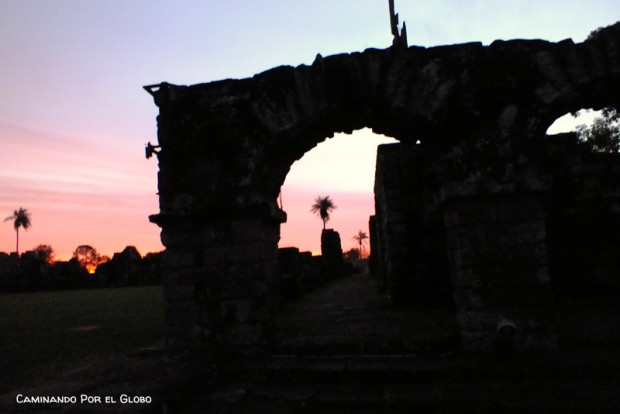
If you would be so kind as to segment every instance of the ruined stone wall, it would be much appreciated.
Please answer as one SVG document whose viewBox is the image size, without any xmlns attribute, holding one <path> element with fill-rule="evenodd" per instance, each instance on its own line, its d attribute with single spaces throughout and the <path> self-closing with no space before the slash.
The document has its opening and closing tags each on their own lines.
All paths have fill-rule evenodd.
<svg viewBox="0 0 620 414">
<path fill-rule="evenodd" d="M 438 182 L 429 169 L 427 159 L 420 145 L 388 144 L 378 146 L 374 188 L 375 198 L 374 240 L 371 239 L 371 249 L 377 257 L 378 264 L 375 274 L 381 287 L 385 288 L 394 303 L 399 306 L 432 307 L 449 306 L 451 301 L 451 290 L 449 272 L 445 249 L 445 233 L 442 214 L 435 205 L 434 195 L 438 190 Z"/>
<path fill-rule="evenodd" d="M 469 350 L 492 350 L 497 344 L 497 335 L 502 323 L 512 324 L 515 328 L 515 348 L 521 350 L 543 349 L 548 350 L 557 348 L 553 317 L 554 304 L 551 292 L 546 246 L 545 215 L 544 206 L 537 194 L 515 194 L 473 195 L 450 200 L 443 207 L 448 237 L 447 248 L 454 287 L 454 297 L 464 345 Z"/>
<path fill-rule="evenodd" d="M 166 250 L 162 265 L 169 345 L 182 347 L 202 343 L 221 343 L 225 348 L 243 351 L 264 346 L 273 331 L 273 313 L 280 296 L 277 243 L 280 223 L 287 219 L 275 201 L 292 163 L 329 136 L 366 127 L 410 145 L 421 139 L 442 201 L 479 194 L 479 188 L 538 191 L 529 178 L 538 176 L 534 164 L 521 160 L 543 137 L 551 122 L 567 112 L 587 107 L 619 106 L 620 72 L 620 23 L 602 30 L 583 43 L 534 41 L 498 41 L 488 46 L 477 43 L 429 48 L 416 47 L 375 50 L 317 58 L 311 66 L 277 67 L 248 79 L 220 81 L 190 86 L 179 86 L 166 83 L 147 87 L 159 109 L 158 125 L 159 193 L 159 213 L 150 218 L 162 228 L 161 238 Z M 428 222 L 424 214 L 434 210 L 418 207 L 417 223 L 438 227 L 437 215 Z M 422 269 L 416 275 L 429 273 Z"/>
<path fill-rule="evenodd" d="M 441 303 L 442 295 L 450 295 L 454 300 L 464 346 L 467 350 L 489 350 L 497 346 L 497 330 L 501 323 L 510 323 L 518 334 L 513 345 L 517 349 L 554 349 L 558 343 L 553 331 L 553 305 L 547 261 L 544 199 L 531 188 L 517 188 L 514 182 L 498 186 L 471 182 L 467 175 L 460 181 L 440 182 L 437 176 L 442 171 L 437 160 L 424 157 L 424 146 L 393 145 L 379 147 L 377 160 L 376 199 L 376 218 L 385 272 L 383 277 L 388 281 L 388 289 L 403 295 L 401 301 L 410 305 L 429 305 L 428 299 Z M 534 177 L 536 182 L 545 177 Z"/>
<path fill-rule="evenodd" d="M 220 344 L 250 351 L 263 347 L 272 327 L 270 318 L 280 301 L 280 285 L 277 264 L 278 258 L 277 242 L 279 238 L 279 225 L 260 219 L 240 219 L 222 223 L 167 223 L 162 235 L 167 247 L 162 263 L 164 295 L 167 301 L 166 312 L 168 345 L 172 347 L 185 347 L 203 343 Z"/>
<path fill-rule="evenodd" d="M 558 344 L 554 329 L 554 305 L 556 299 L 598 289 L 619 288 L 620 262 L 617 253 L 620 243 L 620 154 L 594 154 L 587 146 L 579 144 L 573 133 L 548 138 L 522 156 L 521 171 L 502 183 L 474 180 L 468 175 L 460 181 L 441 182 L 439 186 L 432 185 L 442 173 L 437 160 L 423 157 L 424 147 L 395 144 L 380 146 L 378 150 L 375 188 L 376 216 L 371 249 L 381 264 L 379 278 L 387 284 L 389 294 L 403 294 L 402 301 L 411 305 L 423 298 L 437 298 L 437 286 L 449 291 L 453 296 L 465 349 L 488 350 L 498 346 L 500 327 L 510 325 L 512 346 L 518 350 L 547 350 L 557 348 Z M 445 274 L 450 274 L 450 285 L 440 280 Z M 442 226 L 432 219 L 441 216 Z M 440 265 L 447 259 L 447 266 Z"/>
<path fill-rule="evenodd" d="M 568 137 L 555 137 L 552 144 L 553 153 L 547 152 L 547 159 L 554 159 L 556 175 L 554 182 L 554 190 L 547 199 L 548 217 L 547 223 L 549 259 L 554 290 L 557 296 L 561 298 L 587 294 L 604 289 L 612 289 L 617 290 L 620 286 L 620 257 L 617 253 L 620 249 L 620 158 L 617 154 L 591 153 L 588 148 L 578 146 Z"/>
</svg>

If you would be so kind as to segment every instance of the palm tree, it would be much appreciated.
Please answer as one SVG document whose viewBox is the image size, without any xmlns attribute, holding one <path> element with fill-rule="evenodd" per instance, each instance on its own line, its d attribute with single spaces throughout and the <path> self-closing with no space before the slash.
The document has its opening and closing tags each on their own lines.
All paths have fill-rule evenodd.
<svg viewBox="0 0 620 414">
<path fill-rule="evenodd" d="M 311 207 L 311 212 L 319 215 L 323 222 L 323 228 L 325 231 L 326 223 L 329 219 L 329 214 L 330 216 L 331 211 L 337 208 L 333 203 L 329 196 L 323 197 L 319 196 L 315 199 L 315 203 Z"/>
<path fill-rule="evenodd" d="M 26 230 L 31 226 L 31 220 L 30 213 L 24 208 L 20 206 L 19 210 L 14 210 L 13 215 L 6 218 L 5 221 L 13 220 L 14 228 L 15 229 L 17 238 L 16 243 L 16 252 L 19 256 L 19 228 L 22 227 Z"/>
<path fill-rule="evenodd" d="M 368 238 L 368 235 L 364 232 L 360 230 L 359 230 L 358 234 L 356 234 L 353 238 L 359 245 L 360 258 L 364 258 L 363 251 L 363 245 Z"/>
</svg>

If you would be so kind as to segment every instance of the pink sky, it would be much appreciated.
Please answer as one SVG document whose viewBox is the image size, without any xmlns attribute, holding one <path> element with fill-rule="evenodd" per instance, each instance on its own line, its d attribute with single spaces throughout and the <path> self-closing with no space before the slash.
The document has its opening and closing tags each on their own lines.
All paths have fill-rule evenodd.
<svg viewBox="0 0 620 414">
<path fill-rule="evenodd" d="M 360 229 L 368 234 L 368 220 L 370 215 L 374 214 L 374 171 L 376 156 L 376 148 L 379 143 L 397 142 L 390 138 L 374 134 L 369 129 L 363 129 L 350 135 L 338 134 L 320 144 L 293 165 L 282 188 L 282 198 L 284 209 L 288 215 L 288 221 L 281 226 L 281 247 L 296 246 L 320 255 L 320 236 L 322 228 L 321 218 L 309 212 L 316 196 L 329 196 L 337 207 L 332 213 L 326 228 L 332 228 L 340 233 L 342 247 L 344 251 L 357 246 L 352 239 Z M 347 160 L 342 163 L 343 155 Z"/>
<path fill-rule="evenodd" d="M 159 240 L 159 228 L 148 221 L 147 216 L 158 211 L 158 200 L 156 194 L 156 163 L 144 159 L 143 151 L 125 152 L 117 150 L 113 142 L 100 145 L 94 142 L 58 137 L 31 130 L 0 124 L 0 134 L 16 138 L 3 143 L 0 164 L 8 171 L 0 183 L 0 207 L 6 216 L 10 216 L 12 206 L 25 207 L 32 215 L 32 226 L 27 232 L 20 228 L 20 251 L 28 250 L 42 243 L 52 245 L 58 259 L 67 259 L 79 244 L 90 244 L 102 254 L 111 255 L 129 245 L 135 245 L 142 254 L 164 249 Z M 360 230 L 368 232 L 368 218 L 374 211 L 373 184 L 377 144 L 394 141 L 365 129 L 350 135 L 340 134 L 321 143 L 293 165 L 282 190 L 283 205 L 289 219 L 281 228 L 281 247 L 293 246 L 319 254 L 322 221 L 309 210 L 317 195 L 330 195 L 337 207 L 332 214 L 327 226 L 340 232 L 344 251 L 356 246 L 352 238 Z M 11 222 L 3 222 L 0 237 L 0 251 L 15 251 L 15 234 Z M 341 160 L 344 152 L 347 158 L 344 168 Z"/>
<path fill-rule="evenodd" d="M 157 141 L 157 107 L 140 86 L 165 81 L 177 84 L 194 84 L 226 78 L 245 78 L 279 65 L 311 64 L 315 56 L 388 47 L 391 43 L 387 2 L 374 0 L 250 1 L 211 2 L 147 0 L 1 0 L 0 7 L 0 219 L 23 206 L 32 214 L 32 228 L 20 232 L 21 252 L 42 243 L 52 245 L 58 258 L 67 259 L 79 244 L 89 244 L 108 256 L 132 244 L 142 253 L 162 250 L 158 227 L 148 221 L 148 215 L 157 213 L 157 161 L 144 159 L 144 143 Z M 615 0 L 591 0 L 585 8 L 579 0 L 508 0 L 504 2 L 447 0 L 412 2 L 396 0 L 396 9 L 407 24 L 410 44 L 428 46 L 476 41 L 488 44 L 495 39 L 538 38 L 557 41 L 570 37 L 581 42 L 591 30 L 614 23 L 620 16 L 620 4 Z M 358 230 L 367 231 L 368 216 L 373 214 L 373 181 L 376 144 L 383 140 L 363 130 L 351 136 L 338 136 L 320 145 L 294 164 L 283 188 L 283 201 L 290 220 L 282 227 L 281 245 L 319 252 L 321 220 L 308 211 L 316 196 L 330 195 L 337 206 L 328 225 L 340 232 L 344 250 L 354 247 L 353 237 Z M 11 222 L 0 222 L 0 251 L 9 252 L 15 250 L 15 234 Z"/>
<path fill-rule="evenodd" d="M 46 134 L 41 132 L 8 125 L 0 123 L 0 136 L 13 138 L 2 143 L 0 159 L 4 174 L 0 177 L 0 210 L 4 218 L 10 216 L 12 211 L 20 207 L 26 208 L 31 214 L 32 226 L 27 232 L 20 228 L 20 251 L 31 249 L 40 243 L 52 245 L 58 258 L 71 258 L 71 253 L 79 244 L 89 244 L 96 248 L 100 253 L 110 255 L 123 249 L 125 245 L 136 245 L 143 254 L 163 249 L 159 240 L 159 229 L 147 221 L 147 215 L 158 211 L 156 181 L 152 178 L 156 171 L 156 165 L 147 162 L 138 148 L 132 153 L 117 150 L 113 140 L 97 142 Z M 2 222 L 0 233 L 0 251 L 15 251 L 15 232 L 11 222 Z"/>
</svg>

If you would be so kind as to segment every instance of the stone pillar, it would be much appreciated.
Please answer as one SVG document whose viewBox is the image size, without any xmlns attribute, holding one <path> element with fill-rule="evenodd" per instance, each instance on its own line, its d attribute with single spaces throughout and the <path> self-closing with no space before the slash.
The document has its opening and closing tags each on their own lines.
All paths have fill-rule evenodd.
<svg viewBox="0 0 620 414">
<path fill-rule="evenodd" d="M 336 264 L 342 262 L 343 258 L 343 254 L 341 246 L 341 240 L 338 232 L 332 229 L 323 229 L 321 235 L 321 247 L 322 255 L 325 260 L 327 264 Z"/>
<path fill-rule="evenodd" d="M 340 277 L 345 275 L 346 271 L 345 270 L 343 252 L 342 252 L 340 236 L 338 232 L 332 229 L 323 229 L 321 235 L 322 268 L 321 274 L 322 273 L 321 277 L 329 280 Z"/>
<path fill-rule="evenodd" d="M 553 350 L 557 348 L 557 338 L 553 329 L 554 302 L 552 297 L 547 259 L 544 205 L 539 196 L 533 193 L 512 193 L 478 194 L 472 192 L 467 195 L 444 198 L 443 210 L 447 236 L 447 247 L 454 289 L 454 296 L 465 349 L 471 351 L 486 351 L 502 347 L 518 351 L 531 350 Z"/>
<path fill-rule="evenodd" d="M 378 146 L 374 186 L 376 234 L 380 249 L 377 253 L 381 256 L 382 266 L 379 276 L 380 288 L 388 293 L 392 302 L 397 305 L 402 305 L 408 302 L 412 302 L 411 293 L 414 289 L 414 274 L 412 270 L 410 242 L 414 235 L 411 228 L 408 224 L 414 214 L 413 209 L 407 199 L 410 189 L 409 182 L 403 183 L 403 168 L 401 144 L 385 144 Z"/>
<path fill-rule="evenodd" d="M 371 248 L 379 259 L 373 265 L 380 283 L 387 291 L 393 303 L 398 306 L 425 308 L 431 308 L 451 306 L 452 296 L 451 285 L 446 256 L 442 212 L 436 205 L 435 196 L 437 190 L 434 184 L 437 180 L 429 162 L 429 155 L 421 146 L 398 143 L 378 146 L 374 192 L 376 217 L 371 222 Z"/>
<path fill-rule="evenodd" d="M 213 332 L 209 329 L 207 321 L 213 314 L 203 307 L 207 303 L 205 282 L 213 280 L 207 276 L 204 266 L 202 249 L 193 243 L 201 237 L 197 227 L 186 221 L 169 219 L 162 221 L 160 217 L 152 217 L 162 228 L 161 236 L 162 242 L 166 247 L 162 259 L 162 275 L 163 291 L 166 302 L 165 310 L 166 316 L 166 341 L 169 348 L 185 348 L 201 344 L 205 340 L 210 337 Z"/>
<path fill-rule="evenodd" d="M 262 350 L 269 340 L 273 332 L 273 315 L 281 300 L 281 283 L 278 268 L 278 247 L 280 224 L 284 219 L 279 217 L 263 218 L 238 219 L 232 222 L 230 243 L 225 261 L 220 259 L 217 264 L 220 270 L 217 284 L 220 315 L 222 319 L 222 334 L 225 345 L 242 352 L 253 352 Z M 204 255 L 211 257 L 208 251 Z"/>
<path fill-rule="evenodd" d="M 377 217 L 374 215 L 369 217 L 369 232 L 370 246 L 369 265 L 368 265 L 370 274 L 378 280 L 382 280 L 383 270 L 383 265 L 382 260 L 380 240 L 378 234 L 378 230 Z"/>
<path fill-rule="evenodd" d="M 278 246 L 281 217 L 232 219 L 230 223 L 186 222 L 158 222 L 162 227 L 162 240 L 166 248 L 162 266 L 164 294 L 166 300 L 167 342 L 171 348 L 185 348 L 205 343 L 219 345 L 228 351 L 241 352 L 252 352 L 264 348 L 271 334 L 274 312 L 280 300 L 280 283 L 278 271 Z"/>
<path fill-rule="evenodd" d="M 298 297 L 301 293 L 301 279 L 302 269 L 300 252 L 298 248 L 294 247 L 278 248 L 279 260 L 279 266 L 281 278 L 281 286 L 280 286 L 282 298 L 284 300 Z"/>
</svg>

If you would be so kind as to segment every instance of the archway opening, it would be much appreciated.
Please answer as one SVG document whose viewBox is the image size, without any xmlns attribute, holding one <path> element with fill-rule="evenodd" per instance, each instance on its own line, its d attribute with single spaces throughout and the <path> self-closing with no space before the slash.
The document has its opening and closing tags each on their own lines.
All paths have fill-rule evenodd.
<svg viewBox="0 0 620 414">
<path fill-rule="evenodd" d="M 583 145 L 592 152 L 597 153 L 615 153 L 620 152 L 620 113 L 616 107 L 610 106 L 598 110 L 591 108 L 583 108 L 571 113 L 567 113 L 557 119 L 551 124 L 547 130 L 547 135 L 550 136 L 568 133 L 572 133 L 576 135 L 577 142 Z"/>
<path fill-rule="evenodd" d="M 369 219 L 375 212 L 374 195 L 375 168 L 378 144 L 397 143 L 395 139 L 373 133 L 370 129 L 365 128 L 351 133 L 337 133 L 305 153 L 302 158 L 293 163 L 281 188 L 278 202 L 287 215 L 287 222 L 280 226 L 279 256 L 282 279 L 282 299 L 286 301 L 297 298 L 341 275 L 367 272 L 366 259 L 370 254 Z M 319 212 L 311 209 L 318 199 L 328 197 L 334 208 L 329 210 L 327 219 L 323 222 Z M 362 243 L 363 257 L 355 256 L 358 245 L 353 238 L 361 233 L 367 237 Z M 343 265 L 334 262 L 334 258 L 343 258 Z M 323 252 L 323 242 L 331 245 Z"/>
<path fill-rule="evenodd" d="M 577 111 L 565 113 L 565 114 L 557 118 L 547 129 L 547 135 L 553 135 L 565 133 L 575 132 L 580 125 L 588 125 L 592 123 L 595 118 L 601 114 L 601 111 L 597 111 L 590 108 L 583 108 Z"/>
<path fill-rule="evenodd" d="M 548 129 L 547 134 L 557 141 L 556 146 L 564 148 L 554 156 L 558 165 L 555 181 L 562 182 L 560 189 L 550 194 L 548 227 L 550 268 L 556 294 L 561 298 L 596 291 L 598 286 L 608 291 L 616 278 L 609 275 L 617 273 L 620 265 L 616 263 L 614 250 L 620 242 L 620 224 L 617 217 L 617 201 L 614 195 L 617 190 L 618 175 L 614 173 L 617 164 L 620 160 L 620 123 L 616 107 L 606 107 L 602 109 L 583 108 L 558 118 Z M 568 133 L 572 136 L 561 135 Z"/>
<path fill-rule="evenodd" d="M 342 249 L 346 251 L 356 247 L 352 237 L 360 230 L 368 233 L 368 217 L 374 214 L 374 197 L 373 193 L 377 145 L 398 142 L 395 139 L 373 133 L 370 129 L 365 128 L 349 134 L 339 133 L 318 145 L 293 164 L 281 189 L 281 206 L 287 213 L 287 222 L 281 225 L 281 239 L 278 247 L 297 247 L 302 251 L 310 251 L 314 255 L 321 255 L 320 240 L 322 225 L 321 218 L 309 211 L 317 196 L 330 196 L 337 208 L 331 213 L 327 226 L 341 233 Z"/>
<path fill-rule="evenodd" d="M 315 354 L 369 353 L 382 354 L 428 352 L 445 352 L 458 346 L 460 338 L 453 310 L 448 308 L 428 308 L 395 306 L 392 299 L 381 285 L 376 274 L 371 274 L 367 260 L 357 261 L 346 254 L 359 249 L 359 243 L 355 238 L 361 231 L 369 237 L 363 244 L 363 257 L 367 259 L 371 253 L 369 220 L 375 213 L 375 181 L 379 145 L 396 150 L 400 144 L 394 139 L 373 133 L 370 129 L 365 128 L 349 134 L 338 133 L 318 145 L 293 164 L 281 189 L 281 207 L 287 212 L 287 222 L 281 225 L 279 249 L 283 302 L 275 317 L 276 332 L 275 336 L 276 352 L 300 354 Z M 325 269 L 327 258 L 321 256 L 323 222 L 319 216 L 311 212 L 311 206 L 318 196 L 330 196 L 336 206 L 325 226 L 338 232 L 346 266 L 335 272 Z M 413 258 L 409 258 L 410 275 L 413 280 L 417 270 Z"/>
<path fill-rule="evenodd" d="M 620 293 L 620 282 L 617 277 L 620 271 L 620 263 L 617 252 L 620 247 L 620 215 L 618 211 L 620 182 L 618 167 L 620 160 L 619 148 L 620 128 L 618 118 L 614 116 L 615 108 L 609 107 L 602 110 L 584 109 L 559 117 L 547 131 L 548 135 L 571 133 L 575 135 L 550 137 L 556 148 L 551 161 L 558 165 L 554 179 L 559 185 L 549 194 L 547 202 L 547 247 L 551 282 L 558 309 L 557 328 L 561 344 L 570 348 L 588 348 L 619 343 L 620 337 L 614 328 L 620 319 L 620 309 L 617 305 L 617 298 Z M 595 319 L 599 322 L 593 325 L 589 322 Z"/>
</svg>

